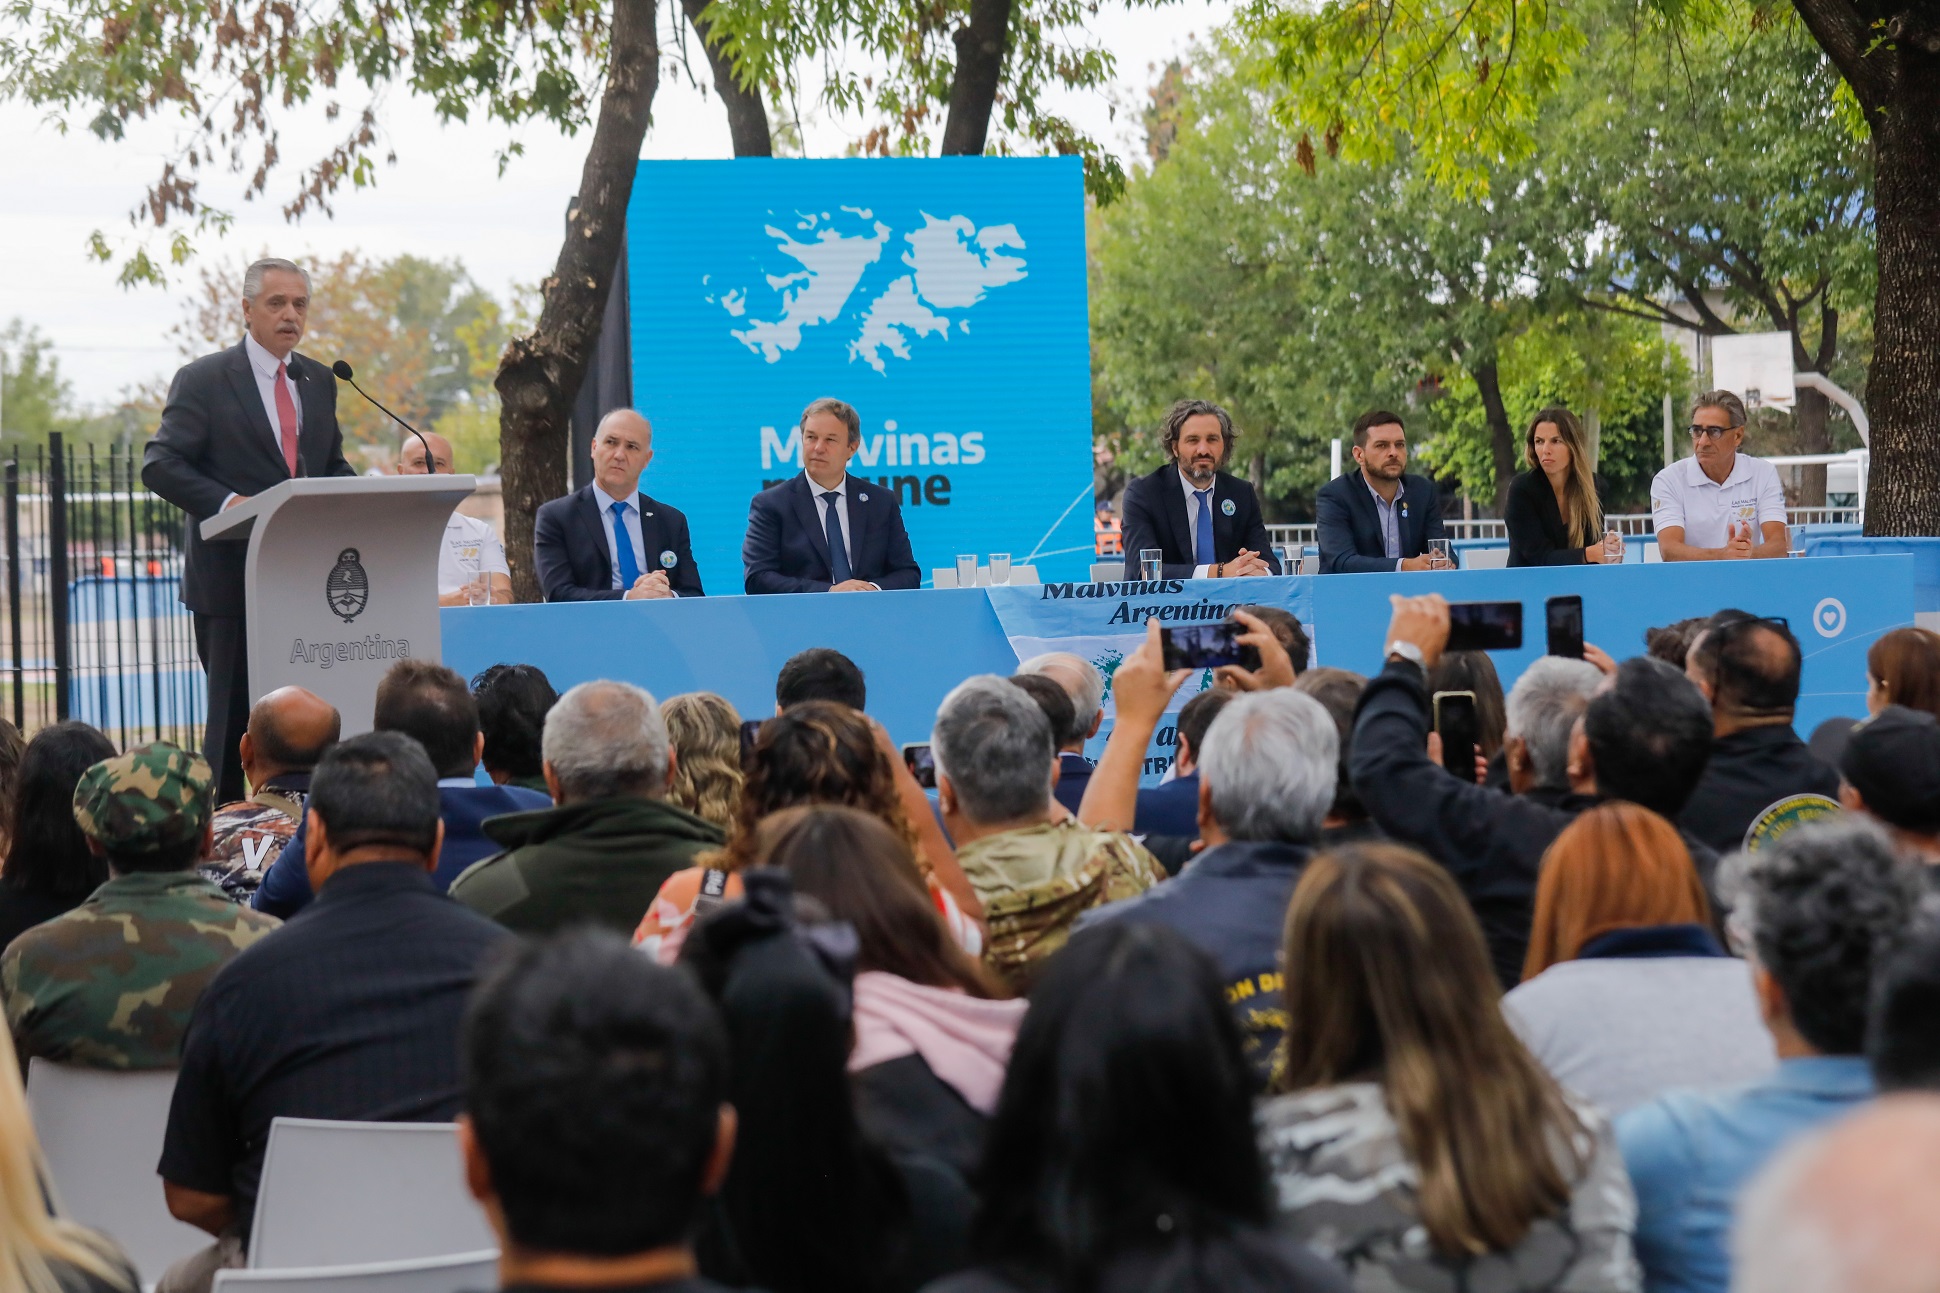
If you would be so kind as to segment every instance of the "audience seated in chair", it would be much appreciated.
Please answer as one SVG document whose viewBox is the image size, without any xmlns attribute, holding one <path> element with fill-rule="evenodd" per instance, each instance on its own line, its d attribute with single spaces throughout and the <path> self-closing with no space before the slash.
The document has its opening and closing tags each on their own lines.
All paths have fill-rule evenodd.
<svg viewBox="0 0 1940 1293">
<path fill-rule="evenodd" d="M 216 1269 L 242 1264 L 271 1123 L 278 1116 L 371 1121 L 451 1121 L 461 1109 L 457 1038 L 465 1002 L 487 956 L 510 940 L 504 929 L 451 901 L 434 882 L 442 839 L 436 770 L 420 744 L 399 732 L 370 732 L 328 750 L 314 775 L 306 812 L 305 865 L 317 898 L 300 916 L 227 963 L 196 1005 L 184 1049 L 159 1168 L 171 1213 L 218 1238 L 209 1250 L 176 1264 L 160 1281 L 165 1293 L 206 1290 Z"/>
<path fill-rule="evenodd" d="M 559 697 L 545 673 L 533 665 L 497 663 L 474 677 L 469 684 L 477 710 L 483 743 L 479 762 L 495 785 L 518 787 L 550 797 L 542 769 L 542 734 L 545 717 Z"/>
<path fill-rule="evenodd" d="M 1086 743 L 1098 732 L 1104 720 L 1103 701 L 1106 689 L 1105 680 L 1095 665 L 1076 654 L 1054 651 L 1033 657 L 1018 665 L 1018 673 L 1046 676 L 1064 688 L 1074 707 L 1070 725 L 1052 731 L 1058 752 L 1059 777 L 1053 795 L 1069 812 L 1077 813 L 1094 766 L 1084 752 Z"/>
<path fill-rule="evenodd" d="M 105 859 L 93 853 L 74 819 L 72 804 L 77 781 L 88 768 L 117 754 L 114 744 L 95 728 L 79 721 L 66 721 L 41 729 L 26 745 L 21 756 L 14 795 L 10 801 L 10 833 L 4 866 L 0 866 L 0 950 L 25 930 L 74 908 L 110 877 Z"/>
<path fill-rule="evenodd" d="M 233 903 L 194 867 L 210 841 L 211 770 L 201 757 L 159 741 L 97 764 L 81 775 L 73 796 L 73 817 L 94 852 L 106 859 L 111 878 L 77 907 L 18 936 L 0 957 L 0 997 L 22 1061 L 36 1056 L 67 1064 L 126 1070 L 175 1068 L 196 1002 L 223 966 L 282 923 Z"/>
<path fill-rule="evenodd" d="M 654 697 L 629 683 L 594 680 L 571 688 L 547 713 L 544 732 L 544 772 L 556 805 L 497 817 L 484 830 L 504 851 L 478 862 L 452 882 L 453 898 L 519 933 L 541 934 L 588 922 L 630 934 L 644 916 L 662 882 L 724 839 L 719 828 L 668 801 L 676 758 Z"/>
<path fill-rule="evenodd" d="M 477 707 L 463 679 L 448 667 L 421 660 L 405 659 L 390 668 L 379 683 L 374 700 L 374 730 L 401 733 L 418 743 L 436 767 L 444 843 L 434 881 L 441 890 L 448 889 L 469 866 L 497 850 L 499 844 L 482 827 L 487 818 L 541 808 L 548 804 L 545 796 L 510 785 L 477 786 L 473 778 L 484 744 Z M 256 908 L 288 919 L 311 900 L 304 853 L 305 827 L 301 825 L 251 900 Z"/>
<path fill-rule="evenodd" d="M 198 869 L 235 902 L 246 903 L 299 827 L 312 773 L 324 750 L 341 738 L 341 717 L 333 706 L 305 688 L 288 685 L 263 695 L 250 710 L 247 728 L 239 741 L 239 759 L 250 796 L 215 808 L 211 821 L 211 840 Z"/>
</svg>

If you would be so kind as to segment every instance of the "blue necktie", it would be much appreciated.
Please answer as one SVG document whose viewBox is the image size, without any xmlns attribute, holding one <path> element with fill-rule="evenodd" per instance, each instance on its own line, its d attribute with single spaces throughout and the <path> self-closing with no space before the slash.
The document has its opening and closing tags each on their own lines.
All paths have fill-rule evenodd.
<svg viewBox="0 0 1940 1293">
<path fill-rule="evenodd" d="M 1197 502 L 1197 511 L 1195 564 L 1209 566 L 1216 563 L 1215 546 L 1209 500 L 1212 489 L 1193 491 Z"/>
<path fill-rule="evenodd" d="M 641 574 L 631 540 L 624 523 L 624 517 L 627 506 L 624 502 L 616 501 L 611 504 L 612 523 L 620 577 L 620 586 L 623 591 L 632 589 Z"/>
<path fill-rule="evenodd" d="M 839 516 L 837 510 L 841 497 L 838 491 L 829 491 L 820 495 L 824 504 L 825 532 L 829 548 L 832 584 L 839 584 L 851 580 L 852 570 L 844 545 Z"/>
</svg>

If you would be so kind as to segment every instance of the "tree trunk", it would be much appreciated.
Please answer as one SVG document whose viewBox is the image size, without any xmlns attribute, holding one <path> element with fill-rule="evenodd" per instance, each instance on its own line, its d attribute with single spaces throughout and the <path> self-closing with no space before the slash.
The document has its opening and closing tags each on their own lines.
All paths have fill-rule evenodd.
<svg viewBox="0 0 1940 1293">
<path fill-rule="evenodd" d="M 1489 430 L 1494 476 L 1493 510 L 1499 517 L 1503 512 L 1509 487 L 1516 472 L 1516 451 L 1515 434 L 1509 422 L 1501 393 L 1497 361 L 1492 352 L 1489 358 L 1475 363 L 1470 370 L 1478 389 Z"/>
<path fill-rule="evenodd" d="M 1258 449 L 1251 455 L 1249 463 L 1249 480 L 1262 504 L 1266 497 L 1268 474 L 1267 456 L 1264 449 Z"/>
<path fill-rule="evenodd" d="M 957 54 L 941 148 L 942 155 L 981 155 L 985 149 L 989 126 L 1002 76 L 1008 45 L 1012 0 L 970 0 L 970 22 L 953 33 Z"/>
<path fill-rule="evenodd" d="M 710 25 L 701 16 L 711 0 L 682 0 L 682 7 L 702 46 L 711 69 L 715 88 L 727 113 L 734 157 L 772 157 L 772 134 L 764 103 L 758 87 L 742 87 L 736 78 L 731 57 L 709 40 Z"/>
<path fill-rule="evenodd" d="M 657 83 L 656 0 L 616 0 L 613 9 L 607 77 L 577 199 L 568 217 L 568 231 L 552 276 L 543 284 L 543 302 L 536 330 L 509 343 L 494 383 L 501 398 L 501 448 L 506 552 L 517 600 L 530 603 L 543 599 L 533 561 L 533 520 L 540 505 L 566 493 L 570 413 L 594 349 L 624 233 L 624 222 Z"/>
<path fill-rule="evenodd" d="M 1794 421 L 1798 452 L 1802 454 L 1821 454 L 1831 452 L 1829 424 L 1829 400 L 1821 391 L 1800 386 L 1795 394 Z M 1825 465 L 1808 465 L 1801 468 L 1798 505 L 1804 507 L 1821 507 L 1825 505 L 1826 469 Z"/>
<path fill-rule="evenodd" d="M 1940 183 L 1940 55 L 1908 42 L 1899 46 L 1899 92 L 1886 113 L 1873 118 L 1878 283 L 1874 315 L 1875 349 L 1867 386 L 1873 468 L 1868 488 L 1866 534 L 1940 536 L 1940 453 L 1936 453 L 1940 390 Z"/>
</svg>

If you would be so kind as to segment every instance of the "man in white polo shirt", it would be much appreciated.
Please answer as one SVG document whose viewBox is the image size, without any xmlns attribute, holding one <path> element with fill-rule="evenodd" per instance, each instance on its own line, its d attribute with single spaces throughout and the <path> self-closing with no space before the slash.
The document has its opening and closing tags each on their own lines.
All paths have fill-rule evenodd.
<svg viewBox="0 0 1940 1293">
<path fill-rule="evenodd" d="M 490 523 L 453 510 L 441 541 L 438 578 L 439 606 L 471 606 L 474 591 L 483 603 L 489 591 L 489 604 L 509 604 L 512 600 L 509 566 L 496 531 Z M 404 436 L 395 466 L 399 474 L 426 474 L 425 447 L 415 435 Z M 435 433 L 424 433 L 433 455 L 432 474 L 453 473 L 453 451 L 447 439 Z"/>
<path fill-rule="evenodd" d="M 1661 470 L 1652 482 L 1651 495 L 1656 536 L 1663 561 L 1711 560 L 1784 557 L 1788 550 L 1787 519 L 1782 488 L 1776 469 L 1765 461 L 1739 453 L 1747 417 L 1742 400 L 1730 391 L 1712 390 L 1698 396 L 1692 416 L 1693 455 Z"/>
</svg>

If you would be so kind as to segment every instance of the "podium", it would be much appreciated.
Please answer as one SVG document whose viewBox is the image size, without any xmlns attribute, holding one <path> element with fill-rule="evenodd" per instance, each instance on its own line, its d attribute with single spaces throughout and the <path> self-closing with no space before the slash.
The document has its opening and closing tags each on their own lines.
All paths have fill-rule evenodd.
<svg viewBox="0 0 1940 1293">
<path fill-rule="evenodd" d="M 439 661 L 441 649 L 437 577 L 442 536 L 453 509 L 476 488 L 472 475 L 420 475 L 384 477 L 307 477 L 286 481 L 200 523 L 203 540 L 248 542 L 245 576 L 249 683 L 255 698 L 287 684 L 305 687 L 338 708 L 345 738 L 371 730 L 375 688 L 384 673 L 402 657 Z"/>
</svg>

